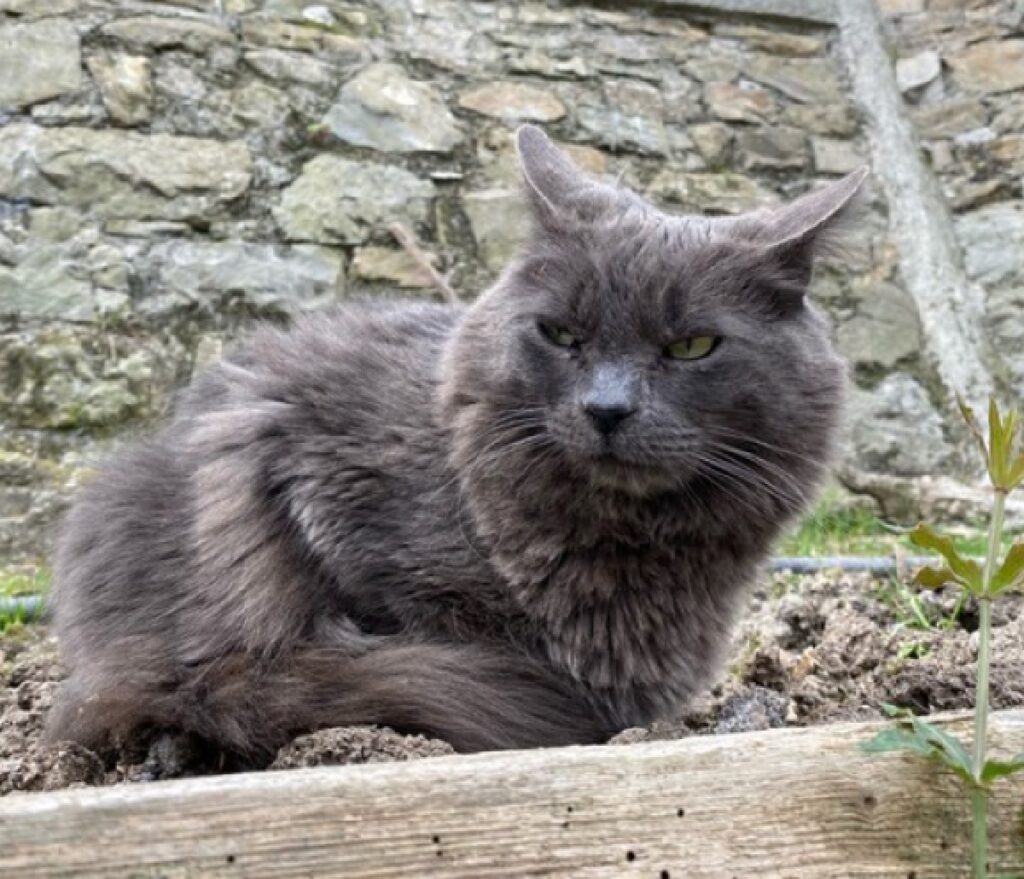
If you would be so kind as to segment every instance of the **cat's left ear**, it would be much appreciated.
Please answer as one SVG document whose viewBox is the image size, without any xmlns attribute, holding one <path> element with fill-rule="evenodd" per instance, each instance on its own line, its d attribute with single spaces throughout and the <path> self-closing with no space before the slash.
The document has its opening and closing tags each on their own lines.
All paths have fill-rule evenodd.
<svg viewBox="0 0 1024 879">
<path fill-rule="evenodd" d="M 840 179 L 806 194 L 787 205 L 754 216 L 750 225 L 741 222 L 753 241 L 763 247 L 776 265 L 783 269 L 793 284 L 805 287 L 810 281 L 815 257 L 839 248 L 845 227 L 857 205 L 857 196 L 869 172 L 868 167 L 863 167 Z"/>
<path fill-rule="evenodd" d="M 515 132 L 515 142 L 523 175 L 526 192 L 534 217 L 543 227 L 562 228 L 567 220 L 590 218 L 607 206 L 612 196 L 610 188 L 592 179 L 575 166 L 565 153 L 553 144 L 541 129 L 532 125 L 523 125 Z"/>
</svg>

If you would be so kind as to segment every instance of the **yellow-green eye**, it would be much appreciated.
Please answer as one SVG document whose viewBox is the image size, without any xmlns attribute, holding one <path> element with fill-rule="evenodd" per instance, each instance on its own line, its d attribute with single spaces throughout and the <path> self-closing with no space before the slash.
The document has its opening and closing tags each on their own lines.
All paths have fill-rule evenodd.
<svg viewBox="0 0 1024 879">
<path fill-rule="evenodd" d="M 667 346 L 664 351 L 666 357 L 677 360 L 697 360 L 705 357 L 710 354 L 718 342 L 718 338 L 714 336 L 695 336 L 680 340 Z"/>
<path fill-rule="evenodd" d="M 541 321 L 539 327 L 543 334 L 554 344 L 560 347 L 571 347 L 577 344 L 577 339 L 570 331 L 563 327 L 552 323 Z"/>
</svg>

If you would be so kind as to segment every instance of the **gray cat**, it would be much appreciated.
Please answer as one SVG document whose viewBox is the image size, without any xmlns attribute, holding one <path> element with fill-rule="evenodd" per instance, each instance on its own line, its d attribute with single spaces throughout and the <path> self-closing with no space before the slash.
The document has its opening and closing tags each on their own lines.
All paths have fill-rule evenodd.
<svg viewBox="0 0 1024 879">
<path fill-rule="evenodd" d="M 50 735 L 99 747 L 145 729 L 179 729 L 258 763 L 293 736 L 321 727 L 373 722 L 434 735 L 465 751 L 602 741 L 614 731 L 670 714 L 707 681 L 723 649 L 739 602 L 779 531 L 805 506 L 829 463 L 845 372 L 829 343 L 827 325 L 805 298 L 814 258 L 830 242 L 867 172 L 860 171 L 782 207 L 733 218 L 668 217 L 632 193 L 587 179 L 534 127 L 516 134 L 536 234 L 496 284 L 468 308 L 412 303 L 345 306 L 299 320 L 290 330 L 267 328 L 185 390 L 164 430 L 113 460 L 84 488 L 67 520 L 56 557 L 53 599 L 56 627 L 70 673 L 51 718 Z"/>
</svg>

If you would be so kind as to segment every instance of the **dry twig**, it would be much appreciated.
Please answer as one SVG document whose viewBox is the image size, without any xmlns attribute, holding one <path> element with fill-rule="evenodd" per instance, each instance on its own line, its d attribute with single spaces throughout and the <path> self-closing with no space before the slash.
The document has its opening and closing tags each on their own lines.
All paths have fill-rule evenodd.
<svg viewBox="0 0 1024 879">
<path fill-rule="evenodd" d="M 461 299 L 449 283 L 447 278 L 439 272 L 419 245 L 414 236 L 405 226 L 397 222 L 390 225 L 387 229 L 402 246 L 421 270 L 425 272 L 435 286 L 450 304 L 459 304 Z"/>
</svg>

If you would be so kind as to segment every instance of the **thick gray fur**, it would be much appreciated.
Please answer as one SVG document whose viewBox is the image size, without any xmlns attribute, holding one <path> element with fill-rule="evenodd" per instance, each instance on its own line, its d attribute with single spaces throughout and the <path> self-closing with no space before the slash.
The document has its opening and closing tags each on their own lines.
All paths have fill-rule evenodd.
<svg viewBox="0 0 1024 879">
<path fill-rule="evenodd" d="M 627 191 L 588 180 L 534 127 L 516 135 L 536 228 L 532 241 L 492 288 L 466 309 L 418 303 L 352 304 L 301 319 L 289 330 L 266 328 L 182 393 L 170 422 L 152 438 L 112 458 L 82 491 L 65 524 L 56 557 L 53 602 L 57 632 L 70 673 L 51 718 L 50 735 L 99 747 L 145 729 L 181 729 L 253 761 L 264 760 L 292 736 L 319 727 L 371 722 L 436 735 L 465 750 L 601 741 L 620 728 L 668 715 L 708 680 L 725 645 L 736 608 L 779 530 L 806 506 L 830 459 L 845 373 L 830 345 L 826 324 L 804 297 L 812 265 L 864 178 L 862 171 L 777 209 L 731 219 L 667 216 Z M 692 334 L 722 337 L 712 355 L 693 362 L 666 359 L 664 346 Z M 582 406 L 610 394 L 633 410 L 610 434 L 602 433 Z M 538 321 L 568 329 L 578 343 L 560 348 L 538 328 Z"/>
</svg>

